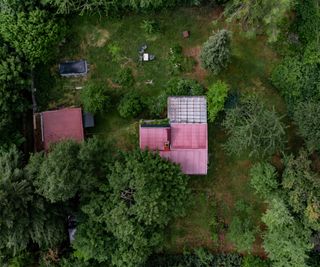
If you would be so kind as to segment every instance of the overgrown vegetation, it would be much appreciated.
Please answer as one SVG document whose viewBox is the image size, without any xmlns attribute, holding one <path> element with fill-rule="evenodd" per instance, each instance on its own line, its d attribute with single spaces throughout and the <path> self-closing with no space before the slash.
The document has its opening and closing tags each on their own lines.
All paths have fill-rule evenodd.
<svg viewBox="0 0 320 267">
<path fill-rule="evenodd" d="M 13 1 L 0 0 L 0 237 L 0 266 L 8 266 L 189 266 L 235 266 L 240 267 L 278 266 L 315 267 L 320 263 L 318 258 L 320 220 L 319 159 L 320 139 L 319 94 L 319 31 L 320 22 L 319 3 L 314 0 L 298 1 L 255 1 L 251 0 L 195 1 L 140 0 L 134 1 L 75 0 Z M 137 150 L 138 136 L 138 120 L 160 118 L 153 125 L 166 123 L 166 106 L 168 96 L 192 96 L 207 95 L 209 127 L 209 162 L 208 175 L 203 177 L 189 177 L 181 173 L 179 166 L 162 159 L 157 154 Z M 85 110 L 95 114 L 97 128 L 85 132 L 91 137 L 81 144 L 70 140 L 51 145 L 48 152 L 32 153 L 32 112 L 80 104 Z M 60 79 L 57 75 L 57 63 L 65 60 L 86 58 L 90 64 L 89 74 L 86 78 Z M 76 218 L 76 237 L 70 246 L 66 229 L 70 214 Z M 147 53 L 155 54 L 155 61 L 139 62 L 139 47 L 147 42 Z M 182 31 L 189 31 L 189 38 L 182 38 Z M 267 253 L 268 261 L 259 258 Z M 210 2 L 214 8 L 205 5 Z M 233 252 L 225 254 L 218 251 Z"/>
</svg>

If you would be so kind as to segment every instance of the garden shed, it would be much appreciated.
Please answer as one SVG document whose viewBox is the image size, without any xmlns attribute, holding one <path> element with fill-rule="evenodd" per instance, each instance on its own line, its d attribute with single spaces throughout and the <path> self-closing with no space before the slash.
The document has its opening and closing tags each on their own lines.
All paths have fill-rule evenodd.
<svg viewBox="0 0 320 267">
<path fill-rule="evenodd" d="M 80 61 L 68 61 L 60 64 L 59 67 L 59 72 L 61 76 L 66 77 L 72 77 L 83 76 L 87 74 L 88 70 L 88 66 L 87 61 L 83 60 L 78 60 Z"/>
<path fill-rule="evenodd" d="M 48 150 L 50 145 L 59 141 L 70 139 L 80 142 L 84 140 L 84 134 L 83 125 L 82 112 L 81 108 L 65 108 L 63 109 L 47 111 L 35 114 L 34 121 L 35 141 L 36 151 L 43 150 L 41 149 Z"/>
</svg>

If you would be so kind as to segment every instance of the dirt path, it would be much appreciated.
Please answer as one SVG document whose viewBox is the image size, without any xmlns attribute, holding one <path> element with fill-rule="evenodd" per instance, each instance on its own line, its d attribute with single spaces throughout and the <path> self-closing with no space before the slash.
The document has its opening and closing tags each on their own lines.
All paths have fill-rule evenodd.
<svg viewBox="0 0 320 267">
<path fill-rule="evenodd" d="M 201 67 L 200 58 L 201 46 L 195 46 L 197 47 L 193 47 L 185 49 L 184 50 L 184 55 L 188 57 L 192 57 L 195 61 L 196 63 L 195 65 L 192 73 L 188 73 L 187 75 L 199 81 L 200 82 L 204 82 L 207 76 L 207 71 Z"/>
</svg>

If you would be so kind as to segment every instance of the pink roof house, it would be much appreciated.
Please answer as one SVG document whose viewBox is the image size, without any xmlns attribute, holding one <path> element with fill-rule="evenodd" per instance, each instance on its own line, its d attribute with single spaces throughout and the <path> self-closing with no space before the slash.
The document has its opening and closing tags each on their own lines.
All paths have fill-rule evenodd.
<svg viewBox="0 0 320 267">
<path fill-rule="evenodd" d="M 35 127 L 35 131 L 38 130 L 39 134 L 38 148 L 35 150 L 41 150 L 41 148 L 47 151 L 49 149 L 50 145 L 59 141 L 69 139 L 75 140 L 80 142 L 84 140 L 84 132 L 83 127 L 82 112 L 81 108 L 66 108 L 62 109 L 42 112 L 36 114 L 34 126 Z"/>
<path fill-rule="evenodd" d="M 206 97 L 168 97 L 168 118 L 170 122 L 168 125 L 161 125 L 163 126 L 148 124 L 148 123 L 140 125 L 140 148 L 159 152 L 160 156 L 176 163 L 180 164 L 182 171 L 187 174 L 194 175 L 207 175 L 208 155 L 208 135 L 207 120 Z"/>
</svg>

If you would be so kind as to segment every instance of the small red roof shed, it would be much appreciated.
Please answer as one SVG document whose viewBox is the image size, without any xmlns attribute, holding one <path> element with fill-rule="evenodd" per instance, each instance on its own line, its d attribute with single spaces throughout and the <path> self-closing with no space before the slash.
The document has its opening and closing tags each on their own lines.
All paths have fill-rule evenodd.
<svg viewBox="0 0 320 267">
<path fill-rule="evenodd" d="M 82 112 L 81 108 L 66 108 L 57 110 L 47 111 L 40 113 L 41 127 L 41 136 L 45 151 L 48 150 L 51 144 L 62 140 L 71 139 L 75 140 L 80 142 L 84 140 L 84 136 L 82 116 Z"/>
</svg>

